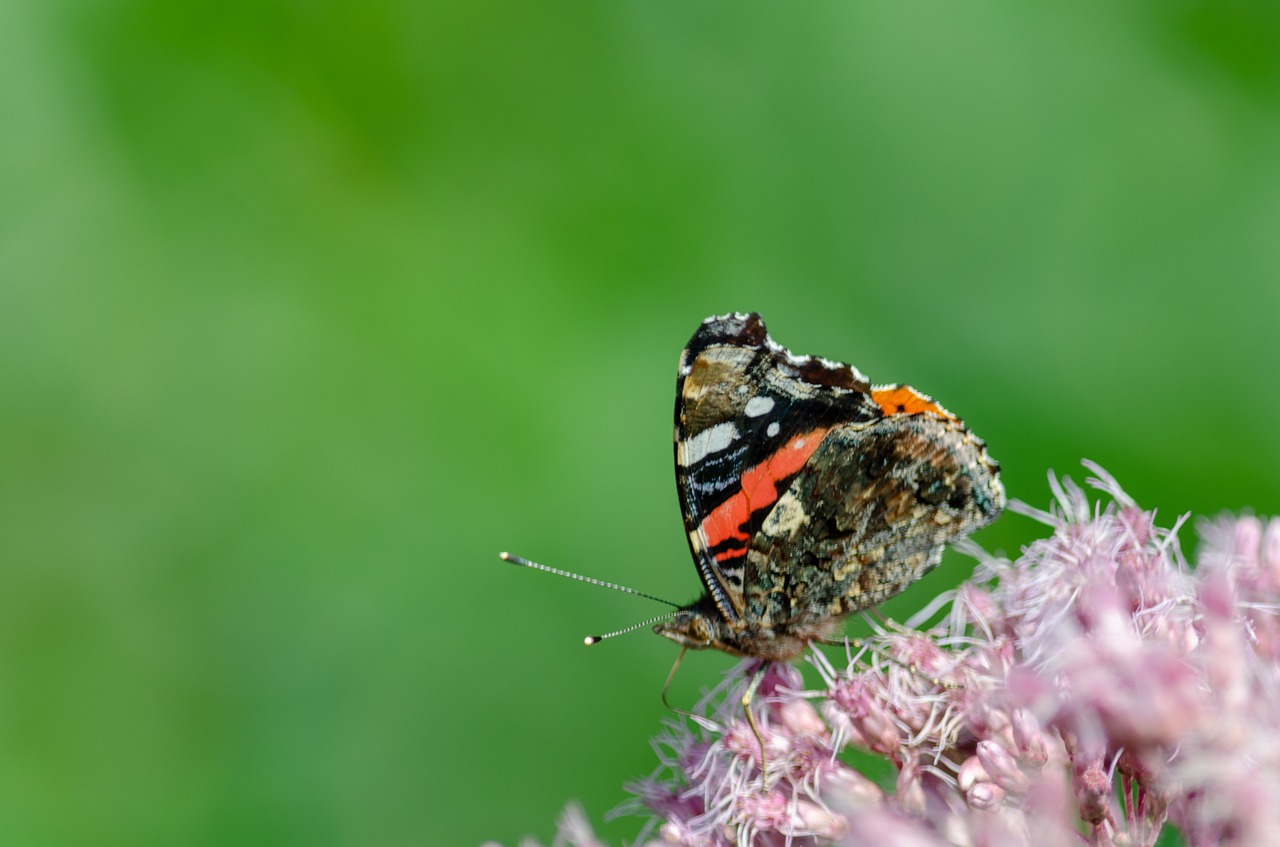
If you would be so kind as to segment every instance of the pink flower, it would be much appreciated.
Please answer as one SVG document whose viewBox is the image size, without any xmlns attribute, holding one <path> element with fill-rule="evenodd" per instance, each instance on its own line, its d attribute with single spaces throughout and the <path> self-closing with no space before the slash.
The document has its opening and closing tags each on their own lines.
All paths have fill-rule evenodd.
<svg viewBox="0 0 1280 847">
<path fill-rule="evenodd" d="M 1110 476 L 1091 463 L 1089 484 L 1105 496 L 1097 503 L 1069 480 L 1049 479 L 1055 497 L 1049 512 L 1014 503 L 1012 510 L 1044 523 L 1050 531 L 1013 560 L 990 556 L 971 544 L 959 544 L 981 562 L 972 580 L 939 598 L 903 627 L 887 624 L 839 665 L 818 649 L 808 657 L 822 686 L 808 691 L 794 667 L 768 666 L 755 699 L 759 738 L 744 721 L 739 696 L 758 665 L 744 661 L 703 701 L 694 720 L 671 721 L 654 742 L 661 764 L 648 778 L 631 783 L 629 811 L 647 811 L 662 843 L 694 845 L 876 844 L 882 847 L 950 845 L 1154 845 L 1166 825 L 1176 825 L 1188 846 L 1280 844 L 1280 521 L 1244 517 L 1201 524 L 1202 548 L 1194 571 L 1184 561 L 1177 538 L 1183 520 L 1166 529 L 1133 502 Z M 854 749 L 885 758 L 898 777 L 892 786 L 879 785 L 845 764 L 844 753 Z M 584 819 L 565 816 L 560 844 L 594 845 Z M 915 631 L 941 613 L 942 625 Z"/>
</svg>

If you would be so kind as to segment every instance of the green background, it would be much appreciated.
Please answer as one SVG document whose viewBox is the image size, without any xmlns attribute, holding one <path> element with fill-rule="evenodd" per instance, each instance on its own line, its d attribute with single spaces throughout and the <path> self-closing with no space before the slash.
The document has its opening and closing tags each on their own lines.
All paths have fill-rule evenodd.
<svg viewBox="0 0 1280 847">
<path fill-rule="evenodd" d="M 654 766 L 647 740 L 667 714 L 657 697 L 676 648 L 644 632 L 587 650 L 579 639 L 662 611 L 652 604 L 500 564 L 503 548 L 683 601 L 697 593 L 674 492 L 670 440 L 676 356 L 704 315 L 757 309 L 792 350 L 854 362 L 875 381 L 909 381 L 967 418 L 1003 465 L 1010 495 L 1046 505 L 1045 473 L 1097 459 L 1169 523 L 1181 511 L 1280 510 L 1276 336 L 1280 319 L 1280 6 L 1263 2 L 1061 3 L 679 2 L 647 0 L 98 3 L 0 2 L 0 844 L 462 845 L 549 835 L 563 802 L 580 797 L 594 822 L 624 797 L 620 783 Z M 672 696 L 686 704 L 730 662 L 718 655 L 688 658 Z M 931 579 L 888 606 L 900 618 L 972 567 L 955 555 Z M 978 537 L 986 547 L 1014 551 L 1038 530 L 1012 514 Z M 626 818 L 601 830 L 617 844 L 640 823 Z"/>
</svg>

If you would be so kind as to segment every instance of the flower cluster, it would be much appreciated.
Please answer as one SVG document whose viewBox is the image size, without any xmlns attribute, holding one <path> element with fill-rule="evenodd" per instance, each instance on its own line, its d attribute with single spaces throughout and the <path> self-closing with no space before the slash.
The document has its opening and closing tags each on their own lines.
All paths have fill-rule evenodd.
<svg viewBox="0 0 1280 847">
<path fill-rule="evenodd" d="M 1052 530 L 1011 562 L 968 547 L 981 561 L 973 579 L 938 599 L 904 627 L 884 622 L 866 643 L 850 647 L 840 667 L 816 649 L 809 658 L 823 685 L 808 691 L 795 667 L 764 667 L 754 706 L 759 734 L 745 720 L 739 694 L 758 667 L 746 661 L 700 704 L 692 721 L 671 722 L 655 743 L 661 765 L 653 775 L 630 786 L 635 802 L 655 817 L 648 835 L 667 845 L 1037 845 L 1152 845 L 1170 823 L 1190 846 L 1280 844 L 1280 520 L 1226 519 L 1201 526 L 1202 549 L 1194 572 L 1183 561 L 1175 527 L 1163 530 L 1101 469 L 1091 465 L 1091 484 L 1107 496 L 1096 505 L 1072 482 L 1051 480 L 1056 500 L 1050 513 L 1014 505 Z M 897 780 L 872 781 L 847 763 L 853 750 L 889 761 Z M 580 815 L 572 832 L 562 829 L 560 844 L 596 844 Z"/>
</svg>

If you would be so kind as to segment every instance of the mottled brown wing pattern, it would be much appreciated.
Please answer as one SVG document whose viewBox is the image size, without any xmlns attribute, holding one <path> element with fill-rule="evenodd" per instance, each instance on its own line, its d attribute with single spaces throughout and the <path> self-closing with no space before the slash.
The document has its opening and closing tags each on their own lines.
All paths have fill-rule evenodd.
<svg viewBox="0 0 1280 847">
<path fill-rule="evenodd" d="M 986 459 L 984 445 L 955 420 L 928 413 L 892 415 L 868 425 L 849 425 L 833 430 L 762 523 L 747 553 L 746 581 L 749 586 L 745 615 L 763 630 L 801 628 L 826 618 L 841 617 L 880 604 L 937 565 L 946 543 L 965 536 L 992 521 L 1005 505 L 995 464 Z"/>
</svg>

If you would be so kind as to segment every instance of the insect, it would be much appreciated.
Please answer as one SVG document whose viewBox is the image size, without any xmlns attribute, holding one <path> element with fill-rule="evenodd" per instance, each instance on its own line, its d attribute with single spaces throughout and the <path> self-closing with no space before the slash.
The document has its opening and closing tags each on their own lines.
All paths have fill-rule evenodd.
<svg viewBox="0 0 1280 847">
<path fill-rule="evenodd" d="M 876 606 L 938 565 L 945 545 L 993 521 L 1006 505 L 997 462 L 961 420 L 927 396 L 904 384 L 874 385 L 854 366 L 792 353 L 773 341 L 758 313 L 707 317 L 681 354 L 677 377 L 674 438 L 677 488 L 690 549 L 704 589 L 698 599 L 655 621 L 654 631 L 688 649 L 713 649 L 766 661 L 792 661 L 812 643 L 834 640 L 848 615 Z M 505 560 L 638 594 L 634 591 L 502 554 Z"/>
</svg>

